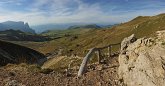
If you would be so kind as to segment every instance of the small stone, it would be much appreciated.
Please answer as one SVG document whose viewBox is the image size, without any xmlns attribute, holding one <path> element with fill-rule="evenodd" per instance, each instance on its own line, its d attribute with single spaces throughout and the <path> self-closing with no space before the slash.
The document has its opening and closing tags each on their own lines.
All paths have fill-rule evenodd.
<svg viewBox="0 0 165 86">
<path fill-rule="evenodd" d="M 15 76 L 15 73 L 13 72 L 9 72 L 9 76 Z"/>
<path fill-rule="evenodd" d="M 98 81 L 97 86 L 102 86 L 102 84 L 103 83 L 99 82 Z"/>
<path fill-rule="evenodd" d="M 99 67 L 98 65 L 96 69 L 100 71 L 103 70 L 103 66 L 101 65 L 99 65 Z"/>
<path fill-rule="evenodd" d="M 9 80 L 5 86 L 19 86 L 19 83 L 15 80 L 11 80 L 10 82 Z"/>
</svg>

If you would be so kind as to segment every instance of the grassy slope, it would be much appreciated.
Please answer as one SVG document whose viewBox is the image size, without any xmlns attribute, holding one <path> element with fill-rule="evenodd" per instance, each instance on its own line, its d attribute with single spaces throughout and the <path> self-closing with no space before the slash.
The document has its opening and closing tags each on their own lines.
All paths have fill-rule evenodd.
<svg viewBox="0 0 165 86">
<path fill-rule="evenodd" d="M 60 37 L 66 35 L 74 35 L 72 34 L 77 35 L 83 34 L 89 31 L 91 29 L 67 29 L 65 30 L 51 30 L 47 32 L 41 34 L 45 36 L 49 36 Z"/>
<path fill-rule="evenodd" d="M 64 50 L 63 53 L 64 55 L 69 54 L 70 54 L 69 51 L 72 50 L 73 50 L 72 54 L 73 53 L 83 57 L 87 52 L 84 51 L 93 47 L 99 47 L 121 42 L 123 39 L 124 38 L 134 33 L 137 38 L 146 36 L 149 37 L 154 35 L 156 31 L 163 30 L 165 30 L 165 14 L 161 14 L 159 15 L 150 17 L 148 16 L 141 16 L 134 19 L 128 22 L 113 27 L 109 29 L 90 29 L 92 30 L 80 29 L 82 30 L 77 29 L 69 31 L 59 31 L 59 32 L 60 33 L 56 32 L 62 34 L 62 38 L 56 39 L 52 41 L 40 43 L 44 45 L 39 47 L 38 50 L 45 54 L 51 52 L 55 51 L 57 49 L 61 48 Z M 69 36 L 65 36 L 63 35 L 69 32 L 71 35 Z M 49 35 L 50 33 L 48 33 L 44 35 Z M 63 61 L 61 60 L 58 64 L 59 64 Z M 50 32 L 52 33 L 50 34 L 54 34 L 54 32 Z M 57 65 L 53 65 L 56 67 L 57 69 Z M 118 49 L 117 47 L 114 49 Z M 37 46 L 37 44 L 34 45 Z M 74 37 L 77 36 L 76 38 Z M 78 32 L 78 36 L 77 34 Z M 68 60 L 67 62 L 69 62 Z M 67 64 L 66 62 L 65 64 Z"/>
<path fill-rule="evenodd" d="M 83 56 L 87 53 L 84 53 L 84 51 L 90 48 L 94 47 L 98 47 L 105 46 L 109 44 L 118 43 L 122 41 L 122 39 L 134 33 L 137 37 L 152 36 L 156 31 L 165 29 L 164 25 L 165 23 L 165 14 L 160 14 L 162 15 L 159 15 L 151 17 L 145 16 L 146 17 L 141 16 L 134 19 L 128 22 L 115 26 L 110 29 L 75 29 L 60 31 L 56 31 L 43 34 L 51 36 L 49 35 L 57 34 L 63 37 L 55 40 L 46 42 L 40 43 L 40 45 L 43 44 L 43 46 L 40 46 L 38 50 L 44 53 L 48 53 L 60 48 L 63 48 L 64 50 L 64 54 L 68 53 L 70 51 L 68 50 L 73 50 L 73 53 L 75 53 L 79 55 Z M 66 34 L 70 34 L 70 36 L 63 36 Z M 35 44 L 35 48 L 36 46 L 38 44 Z M 75 37 L 76 35 L 76 39 Z M 31 44 L 33 44 L 32 42 Z"/>
<path fill-rule="evenodd" d="M 10 30 L 0 31 L 0 38 L 1 40 L 10 41 L 30 41 L 41 42 L 51 40 L 51 39 L 45 36 L 43 36 L 35 34 L 27 33 L 17 30 L 11 30 L 13 29 Z"/>
</svg>

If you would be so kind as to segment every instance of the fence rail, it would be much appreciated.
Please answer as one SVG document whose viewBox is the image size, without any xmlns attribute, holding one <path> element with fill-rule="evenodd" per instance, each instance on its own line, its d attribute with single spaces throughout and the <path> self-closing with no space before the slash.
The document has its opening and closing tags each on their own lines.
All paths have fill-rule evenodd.
<svg viewBox="0 0 165 86">
<path fill-rule="evenodd" d="M 108 57 L 111 57 L 112 51 L 112 47 L 118 45 L 122 44 L 120 43 L 116 43 L 118 44 L 110 44 L 110 45 L 99 48 L 91 48 L 84 58 L 79 69 L 78 73 L 78 77 L 82 76 L 83 74 L 87 69 L 87 64 L 90 58 L 91 56 L 92 58 L 92 54 L 95 52 L 97 52 L 98 62 L 99 64 L 101 60 L 101 50 L 108 48 L 107 51 L 108 49 Z"/>
</svg>

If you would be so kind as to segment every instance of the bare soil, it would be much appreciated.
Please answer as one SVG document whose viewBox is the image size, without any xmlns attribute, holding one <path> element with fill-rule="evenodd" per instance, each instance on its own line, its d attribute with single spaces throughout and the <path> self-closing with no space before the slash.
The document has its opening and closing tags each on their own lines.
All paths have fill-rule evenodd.
<svg viewBox="0 0 165 86">
<path fill-rule="evenodd" d="M 13 65 L 9 65 L 0 68 L 0 86 L 122 86 L 119 79 L 118 78 L 117 70 L 118 70 L 118 60 L 117 56 L 116 58 L 111 58 L 111 60 L 105 64 L 92 64 L 88 66 L 88 70 L 82 77 L 78 78 L 77 79 L 77 74 L 78 70 L 73 70 L 71 71 L 71 75 L 66 75 L 66 73 L 65 72 L 61 73 L 54 71 L 48 74 L 44 74 L 39 72 L 29 71 L 29 68 L 25 67 L 27 66 Z"/>
</svg>

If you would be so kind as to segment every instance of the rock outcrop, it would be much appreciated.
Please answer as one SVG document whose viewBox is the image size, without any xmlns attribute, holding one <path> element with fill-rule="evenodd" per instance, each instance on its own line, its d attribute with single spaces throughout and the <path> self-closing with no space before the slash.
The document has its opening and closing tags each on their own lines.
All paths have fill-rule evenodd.
<svg viewBox="0 0 165 86">
<path fill-rule="evenodd" d="M 159 37 L 164 37 L 159 35 L 158 38 L 139 38 L 141 39 L 133 40 L 134 39 L 135 39 L 134 35 L 132 35 L 129 37 L 124 39 L 121 44 L 121 53 L 119 56 L 119 63 L 120 65 L 118 71 L 119 76 L 121 81 L 122 81 L 128 86 L 165 86 L 165 45 L 164 45 L 161 43 L 160 42 L 160 38 Z M 158 39 L 159 39 L 159 40 L 155 40 Z"/>
</svg>

